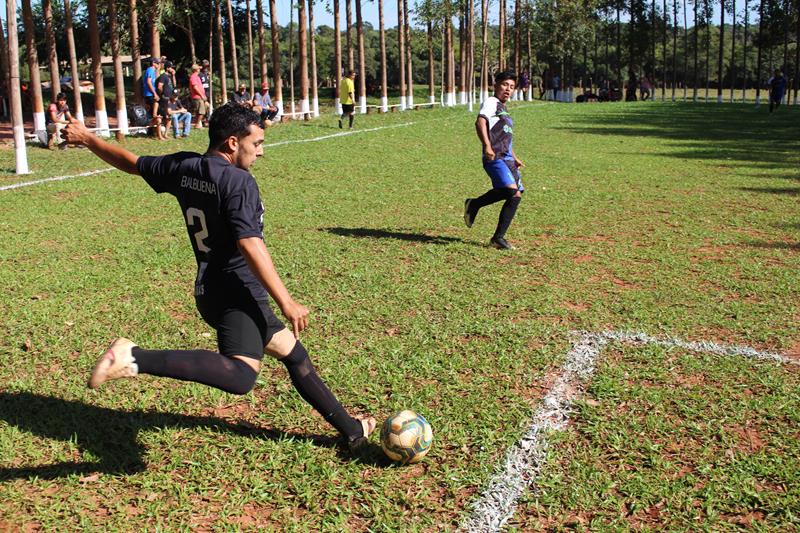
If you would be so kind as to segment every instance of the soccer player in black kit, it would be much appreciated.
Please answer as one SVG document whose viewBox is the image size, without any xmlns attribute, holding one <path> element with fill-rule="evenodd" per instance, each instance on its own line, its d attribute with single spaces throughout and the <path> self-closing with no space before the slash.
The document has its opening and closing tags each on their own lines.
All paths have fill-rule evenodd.
<svg viewBox="0 0 800 533">
<path fill-rule="evenodd" d="M 202 317 L 217 333 L 219 353 L 206 350 L 147 350 L 124 338 L 116 339 L 98 361 L 87 384 L 95 389 L 108 380 L 147 374 L 201 383 L 235 394 L 247 394 L 254 386 L 265 351 L 284 364 L 298 393 L 344 437 L 350 450 L 355 452 L 365 444 L 375 427 L 375 418 L 354 418 L 348 414 L 317 373 L 298 335 L 308 326 L 308 310 L 291 297 L 277 273 L 263 239 L 263 206 L 257 184 L 248 169 L 263 152 L 263 124 L 258 114 L 242 106 L 227 104 L 214 111 L 209 124 L 209 147 L 205 154 L 182 152 L 158 157 L 138 156 L 119 146 L 103 141 L 74 119 L 63 131 L 67 142 L 85 146 L 106 162 L 123 171 L 141 176 L 158 193 L 169 193 L 178 199 L 198 266 L 194 290 L 197 307 Z M 275 316 L 268 302 L 268 293 L 291 324 L 294 334 Z"/>
</svg>

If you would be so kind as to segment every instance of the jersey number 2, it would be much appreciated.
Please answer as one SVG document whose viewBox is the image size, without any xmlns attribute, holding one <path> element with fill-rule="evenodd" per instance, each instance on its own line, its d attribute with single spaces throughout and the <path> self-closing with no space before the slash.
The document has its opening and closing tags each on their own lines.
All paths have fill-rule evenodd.
<svg viewBox="0 0 800 533">
<path fill-rule="evenodd" d="M 196 208 L 189 208 L 186 212 L 187 225 L 191 226 L 194 225 L 194 221 L 196 218 L 199 222 L 200 230 L 194 233 L 194 237 L 198 250 L 206 253 L 210 252 L 210 248 L 204 244 L 204 239 L 207 238 L 209 233 L 206 224 L 204 212 Z"/>
</svg>

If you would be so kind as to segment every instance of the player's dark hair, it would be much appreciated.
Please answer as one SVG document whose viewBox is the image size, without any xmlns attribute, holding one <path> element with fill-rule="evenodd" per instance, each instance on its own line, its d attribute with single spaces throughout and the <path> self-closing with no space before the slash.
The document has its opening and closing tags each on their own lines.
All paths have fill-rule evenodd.
<svg viewBox="0 0 800 533">
<path fill-rule="evenodd" d="M 64 100 L 68 99 L 67 98 L 65 94 L 66 93 L 60 92 L 56 95 L 56 101 Z"/>
<path fill-rule="evenodd" d="M 509 79 L 513 80 L 516 84 L 517 80 L 517 77 L 515 73 L 511 71 L 503 71 L 495 75 L 495 85 Z"/>
<path fill-rule="evenodd" d="M 234 136 L 240 139 L 249 134 L 249 125 L 256 125 L 263 129 L 264 124 L 259 114 L 250 109 L 232 102 L 228 102 L 214 110 L 209 121 L 209 150 L 218 149 L 230 136 Z"/>
</svg>

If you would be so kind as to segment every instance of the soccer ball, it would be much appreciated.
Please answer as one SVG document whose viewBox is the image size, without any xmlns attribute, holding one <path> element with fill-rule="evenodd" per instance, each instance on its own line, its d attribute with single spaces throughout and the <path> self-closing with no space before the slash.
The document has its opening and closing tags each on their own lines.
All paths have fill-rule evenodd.
<svg viewBox="0 0 800 533">
<path fill-rule="evenodd" d="M 430 448 L 433 439 L 431 426 L 422 416 L 411 410 L 403 410 L 388 418 L 383 424 L 380 437 L 383 451 L 389 458 L 402 464 L 416 463 L 426 455 Z"/>
</svg>

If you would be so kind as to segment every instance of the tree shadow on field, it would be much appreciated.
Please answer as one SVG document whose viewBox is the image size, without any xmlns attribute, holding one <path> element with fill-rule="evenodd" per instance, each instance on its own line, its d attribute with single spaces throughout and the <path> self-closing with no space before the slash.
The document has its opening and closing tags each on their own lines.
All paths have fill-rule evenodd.
<svg viewBox="0 0 800 533">
<path fill-rule="evenodd" d="M 429 244 L 444 244 L 456 242 L 464 242 L 461 238 L 442 236 L 430 236 L 425 234 L 385 230 L 368 228 L 353 228 L 331 227 L 329 228 L 322 228 L 323 231 L 340 236 L 359 238 L 384 238 L 424 243 Z"/>
<path fill-rule="evenodd" d="M 166 428 L 207 429 L 223 433 L 273 441 L 287 439 L 310 441 L 317 446 L 336 449 L 340 459 L 380 465 L 384 464 L 372 449 L 365 450 L 355 458 L 351 458 L 344 450 L 337 447 L 338 439 L 331 436 L 291 433 L 244 424 L 233 423 L 212 416 L 194 416 L 160 412 L 126 411 L 94 406 L 79 402 L 24 392 L 0 392 L 0 420 L 25 432 L 44 438 L 74 442 L 82 454 L 88 452 L 98 459 L 92 462 L 64 461 L 48 465 L 30 466 L 0 467 L 0 481 L 29 478 L 51 479 L 89 473 L 132 474 L 146 470 L 147 466 L 143 459 L 145 450 L 138 440 L 139 432 Z"/>
<path fill-rule="evenodd" d="M 566 126 L 561 129 L 579 133 L 628 137 L 650 137 L 656 140 L 667 140 L 671 149 L 658 155 L 683 159 L 731 160 L 730 166 L 751 167 L 755 169 L 787 169 L 796 172 L 800 140 L 797 134 L 797 123 L 800 113 L 793 109 L 770 115 L 763 106 L 728 104 L 679 104 L 668 105 L 622 104 L 603 113 L 588 113 L 571 118 L 575 122 L 585 121 L 582 125 Z M 609 140 L 609 150 L 620 148 L 616 140 Z"/>
<path fill-rule="evenodd" d="M 800 188 L 788 188 L 768 187 L 764 188 L 760 187 L 741 187 L 737 189 L 739 190 L 747 192 L 765 193 L 778 194 L 793 196 L 800 196 Z"/>
<path fill-rule="evenodd" d="M 800 242 L 778 242 L 756 241 L 751 241 L 744 243 L 750 246 L 763 249 L 784 250 L 800 251 Z"/>
</svg>

